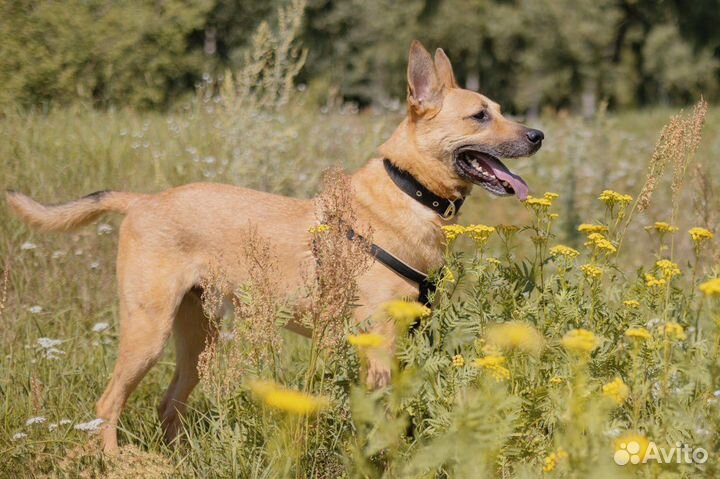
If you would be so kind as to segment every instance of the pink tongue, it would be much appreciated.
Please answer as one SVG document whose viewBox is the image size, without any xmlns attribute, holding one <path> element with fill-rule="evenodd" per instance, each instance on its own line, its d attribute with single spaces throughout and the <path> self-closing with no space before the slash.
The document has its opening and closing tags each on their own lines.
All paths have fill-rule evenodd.
<svg viewBox="0 0 720 479">
<path fill-rule="evenodd" d="M 502 181 L 507 181 L 512 187 L 517 197 L 521 200 L 525 200 L 528 197 L 529 187 L 521 177 L 512 173 L 499 165 L 490 164 L 491 169 L 497 178 Z"/>
</svg>

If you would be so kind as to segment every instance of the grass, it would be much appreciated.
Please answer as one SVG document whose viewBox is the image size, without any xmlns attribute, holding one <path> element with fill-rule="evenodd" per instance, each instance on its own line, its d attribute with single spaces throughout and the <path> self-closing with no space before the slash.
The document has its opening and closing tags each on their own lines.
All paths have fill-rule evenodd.
<svg viewBox="0 0 720 479">
<path fill-rule="evenodd" d="M 332 408 L 306 420 L 264 410 L 242 384 L 225 396 L 208 384 L 195 391 L 186 425 L 187 442 L 176 450 L 163 445 L 155 408 L 173 372 L 173 354 L 169 350 L 132 396 L 121 422 L 122 460 L 114 461 L 97 454 L 96 435 L 73 428 L 94 418 L 94 403 L 105 386 L 117 352 L 117 313 L 114 271 L 115 235 L 120 219 L 112 216 L 67 236 L 32 232 L 0 208 L 0 258 L 7 283 L 0 283 L 0 477 L 378 477 L 543 477 L 657 477 L 716 477 L 720 466 L 718 397 L 718 302 L 697 292 L 697 285 L 718 272 L 717 239 L 709 241 L 696 258 L 687 229 L 695 225 L 716 229 L 719 202 L 712 192 L 720 172 L 720 116 L 710 110 L 702 142 L 680 198 L 675 236 L 644 230 L 655 221 L 672 221 L 670 179 L 660 181 L 649 209 L 633 219 L 618 255 L 599 256 L 585 246 L 578 224 L 602 222 L 611 226 L 608 237 L 618 246 L 614 218 L 597 196 L 607 187 L 637 197 L 660 130 L 672 112 L 660 109 L 607 115 L 590 122 L 568 115 L 546 115 L 531 125 L 545 130 L 547 141 L 535 158 L 517 161 L 516 167 L 539 197 L 545 190 L 560 194 L 550 209 L 533 208 L 511 199 L 494 199 L 477 190 L 463 209 L 460 224 L 522 225 L 508 250 L 496 231 L 487 242 L 475 243 L 464 234 L 448 252 L 449 275 L 443 272 L 432 316 L 423 320 L 421 331 L 400 341 L 394 385 L 385 392 L 368 393 L 360 385 L 357 369 L 363 355 L 346 345 L 320 358 L 311 392 L 331 397 Z M 102 112 L 79 107 L 42 113 L 7 113 L 0 119 L 2 187 L 20 190 L 48 202 L 68 200 L 103 188 L 151 192 L 194 181 L 226 182 L 304 198 L 316 194 L 323 169 L 336 163 L 352 171 L 370 157 L 400 119 L 396 113 L 316 113 L 300 97 L 277 113 L 229 112 L 211 100 L 200 100 L 169 115 L 123 110 Z M 656 464 L 622 468 L 612 463 L 612 441 L 627 430 L 663 444 L 685 443 L 708 450 L 711 458 L 703 465 Z M 283 332 L 284 350 L 272 379 L 304 389 L 310 342 Z M 540 351 L 509 345 L 490 349 L 493 326 L 515 320 L 540 334 Z M 683 273 L 658 289 L 646 285 L 645 271 L 662 277 L 654 263 L 670 256 Z M 599 340 L 591 355 L 562 344 L 568 330 L 590 329 Z M 629 397 L 615 405 L 601 390 L 617 376 L 630 388 Z M 580 250 L 580 258 L 550 257 L 548 249 L 560 243 Z M 652 339 L 644 342 L 624 336 L 629 327 L 646 327 Z M 578 267 L 590 262 L 604 270 L 601 279 L 587 278 Z M 58 339 L 56 359 L 37 343 L 39 338 Z M 496 367 L 472 366 L 475 358 L 501 357 Z M 667 331 L 670 323 L 682 326 L 685 340 Z M 695 178 L 695 164 L 702 166 L 703 186 Z M 636 310 L 623 304 L 627 299 L 641 303 Z M 45 417 L 45 422 L 25 425 L 33 417 Z M 415 430 L 411 438 L 404 433 L 411 421 Z"/>
</svg>

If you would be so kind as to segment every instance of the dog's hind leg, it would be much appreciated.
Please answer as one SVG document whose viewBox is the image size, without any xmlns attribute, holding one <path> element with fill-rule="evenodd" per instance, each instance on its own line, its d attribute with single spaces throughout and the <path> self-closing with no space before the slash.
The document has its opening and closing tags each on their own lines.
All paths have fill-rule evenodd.
<svg viewBox="0 0 720 479">
<path fill-rule="evenodd" d="M 217 329 L 214 320 L 209 320 L 204 314 L 199 290 L 191 290 L 183 298 L 174 322 L 173 330 L 176 353 L 176 367 L 174 375 L 163 400 L 158 407 L 158 411 L 162 424 L 166 443 L 171 443 L 176 437 L 180 428 L 180 420 L 186 409 L 186 402 L 192 391 L 199 381 L 198 362 L 201 354 L 208 343 L 214 341 L 217 336 Z"/>
</svg>

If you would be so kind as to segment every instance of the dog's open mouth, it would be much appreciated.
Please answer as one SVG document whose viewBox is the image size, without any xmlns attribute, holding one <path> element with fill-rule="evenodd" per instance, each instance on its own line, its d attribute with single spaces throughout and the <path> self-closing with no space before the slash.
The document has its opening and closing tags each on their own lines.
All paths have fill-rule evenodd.
<svg viewBox="0 0 720 479">
<path fill-rule="evenodd" d="M 464 147 L 457 150 L 455 154 L 455 167 L 461 176 L 494 194 L 500 196 L 516 195 L 521 201 L 527 198 L 529 189 L 527 184 L 520 176 L 513 173 L 496 157 L 487 153 L 477 150 L 472 147 Z"/>
</svg>

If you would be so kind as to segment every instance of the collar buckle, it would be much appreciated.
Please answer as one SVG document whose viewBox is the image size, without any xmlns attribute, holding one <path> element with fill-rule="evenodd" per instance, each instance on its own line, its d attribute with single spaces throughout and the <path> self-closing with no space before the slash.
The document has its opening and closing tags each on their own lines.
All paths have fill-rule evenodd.
<svg viewBox="0 0 720 479">
<path fill-rule="evenodd" d="M 441 215 L 442 218 L 446 220 L 450 220 L 456 215 L 457 209 L 455 205 L 455 200 L 448 200 L 449 203 L 447 209 Z"/>
</svg>

